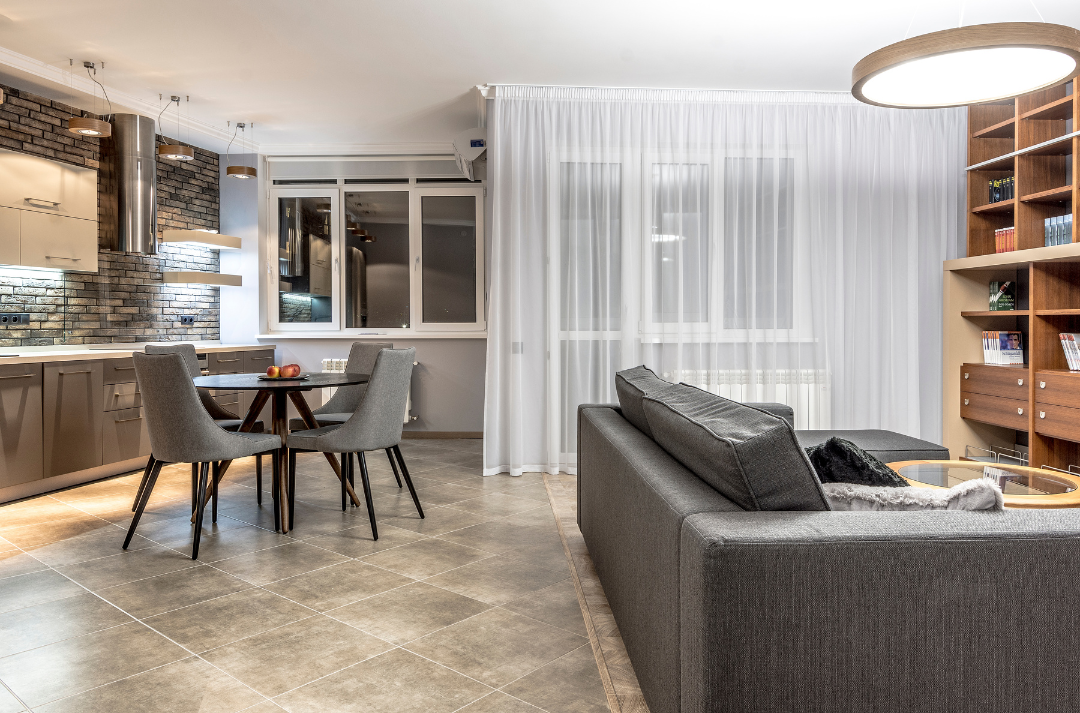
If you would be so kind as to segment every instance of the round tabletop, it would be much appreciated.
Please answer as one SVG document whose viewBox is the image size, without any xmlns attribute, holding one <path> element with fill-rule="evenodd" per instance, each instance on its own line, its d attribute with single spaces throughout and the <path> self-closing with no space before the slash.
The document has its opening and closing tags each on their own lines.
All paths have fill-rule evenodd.
<svg viewBox="0 0 1080 713">
<path fill-rule="evenodd" d="M 997 483 L 1003 492 L 1006 506 L 1016 508 L 1055 508 L 1080 507 L 1080 477 L 1062 472 L 1014 465 L 973 461 L 945 461 L 917 460 L 889 463 L 889 467 L 896 471 L 913 486 L 950 488 L 962 482 L 979 478 L 987 478 Z"/>
<path fill-rule="evenodd" d="M 197 388 L 204 388 L 226 390 L 259 390 L 304 391 L 316 388 L 337 387 L 367 383 L 370 375 L 361 373 L 302 373 L 307 379 L 287 379 L 283 378 L 273 379 L 260 379 L 264 374 L 252 373 L 250 374 L 228 374 L 194 377 L 193 382 Z"/>
</svg>

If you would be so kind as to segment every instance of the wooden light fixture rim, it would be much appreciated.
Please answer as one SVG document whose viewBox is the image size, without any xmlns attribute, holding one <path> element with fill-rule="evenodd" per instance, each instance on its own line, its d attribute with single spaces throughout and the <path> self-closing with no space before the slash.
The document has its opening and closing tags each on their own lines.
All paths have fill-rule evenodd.
<svg viewBox="0 0 1080 713">
<path fill-rule="evenodd" d="M 111 136 L 111 124 L 104 120 L 91 117 L 73 116 L 68 118 L 68 128 L 69 132 L 80 136 L 87 136 L 92 137 L 96 135 L 83 134 L 75 130 L 77 128 L 93 128 L 99 130 L 98 138 Z"/>
<path fill-rule="evenodd" d="M 1009 22 L 964 26 L 913 37 L 877 50 L 860 60 L 852 70 L 852 94 L 862 102 L 891 108 L 897 106 L 873 101 L 862 94 L 862 89 L 868 80 L 886 70 L 910 61 L 967 50 L 1002 48 L 1029 48 L 1054 50 L 1072 57 L 1077 65 L 1069 74 L 1025 91 L 1035 91 L 1057 84 L 1080 70 L 1080 30 L 1058 24 L 1026 22 Z M 912 106 L 912 108 L 940 108 L 969 105 L 970 101 L 949 104 Z M 976 103 L 985 103 L 1007 99 L 1010 95 L 984 99 Z"/>
<path fill-rule="evenodd" d="M 171 154 L 179 154 L 194 159 L 194 149 L 188 146 L 177 144 L 162 144 L 157 147 L 157 154 L 160 156 L 165 156 Z M 176 160 L 183 160 L 181 159 L 173 159 Z"/>
<path fill-rule="evenodd" d="M 252 177 L 257 177 L 257 171 L 254 167 L 233 165 L 227 167 L 227 175 L 240 175 Z"/>
</svg>

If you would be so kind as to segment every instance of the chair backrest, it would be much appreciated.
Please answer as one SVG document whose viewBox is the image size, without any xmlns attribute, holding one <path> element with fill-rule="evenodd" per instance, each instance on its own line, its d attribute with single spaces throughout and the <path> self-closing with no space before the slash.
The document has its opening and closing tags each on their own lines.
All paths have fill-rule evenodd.
<svg viewBox="0 0 1080 713">
<path fill-rule="evenodd" d="M 354 342 L 351 346 L 350 353 L 346 367 L 346 373 L 362 373 L 371 374 L 379 353 L 383 349 L 393 349 L 393 343 Z M 338 388 L 332 397 L 324 404 L 315 410 L 313 414 L 346 413 L 352 413 L 358 408 L 366 393 L 367 385 L 363 384 Z"/>
<path fill-rule="evenodd" d="M 203 462 L 223 459 L 230 450 L 237 435 L 227 433 L 215 424 L 213 419 L 203 406 L 190 377 L 182 355 L 178 353 L 146 354 L 136 352 L 132 355 L 142 397 L 142 402 L 148 428 L 153 456 L 165 462 Z"/>
<path fill-rule="evenodd" d="M 408 396 L 415 357 L 415 348 L 401 349 L 384 349 L 380 351 L 374 365 L 364 398 L 351 417 L 341 426 L 320 439 L 320 446 L 328 446 L 325 450 L 335 452 L 348 452 L 380 450 L 396 445 L 400 442 L 403 428 L 403 416 Z"/>
<path fill-rule="evenodd" d="M 195 378 L 201 376 L 201 370 L 194 345 L 189 343 L 180 343 L 165 345 L 147 345 L 144 353 L 153 355 L 170 354 L 178 354 L 183 358 L 185 367 L 190 378 Z M 197 390 L 198 396 L 204 407 L 213 419 L 223 420 L 240 418 L 232 413 L 220 406 L 206 390 Z"/>
</svg>

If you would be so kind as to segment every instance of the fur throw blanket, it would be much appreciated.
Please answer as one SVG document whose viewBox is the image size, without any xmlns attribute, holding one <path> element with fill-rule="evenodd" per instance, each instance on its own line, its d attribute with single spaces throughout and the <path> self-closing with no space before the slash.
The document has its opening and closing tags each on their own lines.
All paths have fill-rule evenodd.
<svg viewBox="0 0 1080 713">
<path fill-rule="evenodd" d="M 914 487 L 880 487 L 846 483 L 823 483 L 822 487 L 832 509 L 838 511 L 909 510 L 1003 510 L 1003 494 L 997 484 L 988 479 L 980 478 L 964 482 L 949 489 Z"/>
</svg>

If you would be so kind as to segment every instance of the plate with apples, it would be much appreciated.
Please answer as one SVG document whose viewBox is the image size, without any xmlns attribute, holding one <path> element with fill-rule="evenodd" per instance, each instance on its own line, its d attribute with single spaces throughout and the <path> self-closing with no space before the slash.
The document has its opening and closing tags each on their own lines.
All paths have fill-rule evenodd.
<svg viewBox="0 0 1080 713">
<path fill-rule="evenodd" d="M 273 365 L 267 368 L 266 374 L 258 377 L 261 380 L 305 380 L 309 378 L 307 374 L 302 374 L 299 365 L 295 364 L 289 364 L 278 367 Z"/>
</svg>

